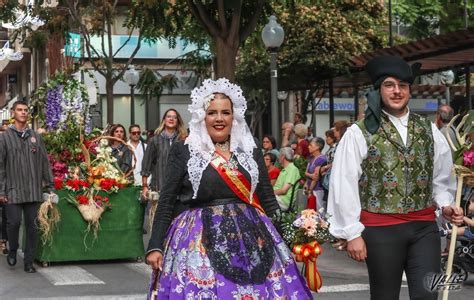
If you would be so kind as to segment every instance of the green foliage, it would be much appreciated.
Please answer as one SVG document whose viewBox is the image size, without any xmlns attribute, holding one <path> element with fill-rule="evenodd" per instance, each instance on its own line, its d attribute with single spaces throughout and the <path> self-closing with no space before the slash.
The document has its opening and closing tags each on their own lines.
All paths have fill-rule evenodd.
<svg viewBox="0 0 474 300">
<path fill-rule="evenodd" d="M 394 24 L 398 23 L 407 28 L 407 36 L 412 39 L 420 39 L 436 35 L 439 33 L 448 32 L 464 28 L 464 0 L 398 0 L 392 2 L 392 11 L 394 18 Z M 468 1 L 467 10 L 469 17 L 469 25 L 474 26 L 474 1 Z"/>
<path fill-rule="evenodd" d="M 274 10 L 279 22 L 285 31 L 285 40 L 278 54 L 279 82 L 279 90 L 289 90 L 306 89 L 316 85 L 318 81 L 332 74 L 343 72 L 347 69 L 350 57 L 381 47 L 384 43 L 384 29 L 387 20 L 382 16 L 383 9 L 382 5 L 376 1 L 365 0 L 361 1 L 351 1 L 331 0 L 329 1 L 313 1 L 311 5 L 297 3 L 309 1 L 295 1 L 289 5 L 273 5 Z M 244 82 L 248 88 L 258 88 L 256 84 L 269 83 L 268 74 L 269 60 L 260 36 L 262 27 L 261 25 L 247 41 L 241 51 L 240 62 L 237 71 L 238 82 Z"/>
<path fill-rule="evenodd" d="M 158 78 L 155 72 L 151 69 L 145 67 L 140 73 L 140 77 L 137 84 L 137 88 L 141 93 L 145 97 L 147 101 L 155 96 L 158 100 L 161 95 L 163 90 L 163 86 L 161 82 Z"/>
</svg>

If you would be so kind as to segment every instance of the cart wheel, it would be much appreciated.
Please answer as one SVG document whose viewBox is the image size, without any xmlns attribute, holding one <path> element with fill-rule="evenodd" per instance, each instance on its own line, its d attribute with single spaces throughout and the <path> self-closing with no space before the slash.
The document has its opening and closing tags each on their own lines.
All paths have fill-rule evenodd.
<svg viewBox="0 0 474 300">
<path fill-rule="evenodd" d="M 49 263 L 47 262 L 42 262 L 42 267 L 47 268 L 45 267 L 49 267 Z"/>
<path fill-rule="evenodd" d="M 143 258 L 141 257 L 137 257 L 136 260 L 138 263 L 142 263 L 143 262 Z"/>
</svg>

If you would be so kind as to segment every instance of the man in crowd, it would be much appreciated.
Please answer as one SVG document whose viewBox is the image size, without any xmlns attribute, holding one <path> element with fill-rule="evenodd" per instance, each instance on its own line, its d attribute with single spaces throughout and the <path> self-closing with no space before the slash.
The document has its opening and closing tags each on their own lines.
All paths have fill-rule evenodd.
<svg viewBox="0 0 474 300">
<path fill-rule="evenodd" d="M 294 154 L 293 150 L 289 147 L 285 147 L 280 149 L 279 162 L 282 167 L 282 169 L 279 175 L 273 188 L 278 202 L 280 207 L 283 211 L 287 211 L 289 208 L 292 196 L 294 196 L 292 192 L 294 185 L 298 184 L 300 178 L 300 174 L 298 168 L 293 164 Z"/>
<path fill-rule="evenodd" d="M 289 122 L 286 122 L 282 124 L 282 129 L 281 127 L 282 132 L 281 147 L 288 147 L 296 140 L 294 134 L 293 130 L 294 126 L 293 123 Z"/>
<path fill-rule="evenodd" d="M 445 104 L 441 104 L 438 108 L 436 115 L 435 123 L 437 127 L 443 134 L 446 138 L 446 134 L 450 135 L 451 140 L 456 148 L 458 148 L 459 144 L 457 140 L 454 126 L 452 125 L 448 127 L 449 122 L 451 121 L 454 116 L 454 110 L 450 106 Z"/>
<path fill-rule="evenodd" d="M 142 177 L 141 175 L 142 163 L 147 144 L 141 141 L 141 130 L 139 125 L 134 124 L 129 127 L 129 134 L 130 138 L 128 143 L 133 149 L 136 160 L 134 171 L 134 185 L 138 186 L 142 186 Z M 148 178 L 148 182 L 150 182 L 151 178 L 152 177 Z"/>
<path fill-rule="evenodd" d="M 368 107 L 364 119 L 349 127 L 339 143 L 332 167 L 329 191 L 328 213 L 332 216 L 330 231 L 335 237 L 347 240 L 347 252 L 350 257 L 358 261 L 366 261 L 369 275 L 371 299 L 399 299 L 402 274 L 405 270 L 411 299 L 438 299 L 436 294 L 425 285 L 431 274 L 440 273 L 440 256 L 441 252 L 440 237 L 435 220 L 435 208 L 440 207 L 445 218 L 457 224 L 462 223 L 463 211 L 452 205 L 456 186 L 455 179 L 451 172 L 452 162 L 450 149 L 445 139 L 433 123 L 409 110 L 410 87 L 415 77 L 411 68 L 401 57 L 389 56 L 379 56 L 368 62 L 366 68 L 375 89 L 368 96 Z"/>
<path fill-rule="evenodd" d="M 43 199 L 43 189 L 52 192 L 54 186 L 52 172 L 50 168 L 45 146 L 41 136 L 28 127 L 27 123 L 29 111 L 27 103 L 23 101 L 18 101 L 13 104 L 12 111 L 14 122 L 0 137 L 0 203 L 5 203 L 7 218 L 7 228 L 9 247 L 7 262 L 9 266 L 15 266 L 17 261 L 17 250 L 19 246 L 19 231 L 23 212 L 25 218 L 26 236 L 26 243 L 24 247 L 24 271 L 28 273 L 36 272 L 33 262 L 38 240 L 38 235 L 36 223 L 38 210 Z"/>
</svg>

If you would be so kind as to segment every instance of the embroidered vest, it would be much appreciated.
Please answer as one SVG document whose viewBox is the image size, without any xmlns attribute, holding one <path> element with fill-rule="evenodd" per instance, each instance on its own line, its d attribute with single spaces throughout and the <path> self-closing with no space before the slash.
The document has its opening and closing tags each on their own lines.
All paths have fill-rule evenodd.
<svg viewBox="0 0 474 300">
<path fill-rule="evenodd" d="M 362 174 L 359 180 L 359 192 L 362 209 L 376 213 L 406 213 L 424 209 L 432 206 L 432 189 L 434 144 L 430 121 L 413 113 L 409 113 L 407 145 L 405 146 L 396 128 L 390 121 L 386 115 L 382 113 L 380 127 L 376 133 L 372 135 L 366 129 L 362 120 L 357 122 L 365 137 L 368 148 L 367 158 L 362 162 Z"/>
</svg>

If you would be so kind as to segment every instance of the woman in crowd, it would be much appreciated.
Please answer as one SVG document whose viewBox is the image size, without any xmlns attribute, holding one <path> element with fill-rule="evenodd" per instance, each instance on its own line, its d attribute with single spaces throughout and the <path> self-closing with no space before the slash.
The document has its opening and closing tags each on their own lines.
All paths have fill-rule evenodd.
<svg viewBox="0 0 474 300">
<path fill-rule="evenodd" d="M 279 152 L 277 148 L 277 144 L 275 139 L 273 136 L 269 135 L 264 135 L 262 141 L 262 150 L 263 154 L 270 153 L 274 154 L 277 158 L 279 156 Z"/>
<path fill-rule="evenodd" d="M 146 197 L 149 188 L 154 191 L 161 191 L 165 180 L 165 169 L 169 151 L 173 142 L 184 140 L 187 134 L 187 132 L 180 114 L 174 109 L 168 109 L 163 115 L 161 122 L 155 133 L 155 135 L 148 141 L 146 150 L 143 158 L 141 176 L 142 174 L 142 194 Z M 148 177 L 152 175 L 150 186 L 148 188 Z"/>
<path fill-rule="evenodd" d="M 332 131 L 335 142 L 326 155 L 328 159 L 328 162 L 321 170 L 322 175 L 324 175 L 330 170 L 332 162 L 334 158 L 335 150 L 336 152 L 338 142 L 339 142 L 349 126 L 350 126 L 350 123 L 344 120 L 339 120 L 335 122 L 334 121 L 334 126 L 332 129 Z M 332 151 L 330 150 L 333 149 Z"/>
<path fill-rule="evenodd" d="M 333 129 L 330 129 L 325 132 L 326 139 L 325 141 L 329 148 L 328 149 L 325 154 L 329 163 L 334 159 L 335 150 L 336 142 L 336 138 L 335 138 Z"/>
<path fill-rule="evenodd" d="M 303 124 L 296 124 L 294 128 L 294 132 L 296 137 L 296 141 L 297 143 L 295 151 L 295 157 L 302 157 L 306 159 L 310 158 L 309 157 L 308 142 L 306 138 L 308 131 L 307 127 Z"/>
<path fill-rule="evenodd" d="M 320 176 L 320 169 L 323 165 L 327 163 L 327 159 L 325 155 L 321 153 L 325 145 L 324 139 L 317 137 L 311 140 L 308 147 L 311 156 L 311 160 L 309 162 L 305 173 L 307 180 L 306 179 L 305 190 L 308 196 L 314 195 L 316 199 L 316 209 L 318 210 L 322 208 L 326 209 L 326 205 L 324 197 L 324 190 L 321 183 Z"/>
<path fill-rule="evenodd" d="M 274 197 L 261 151 L 256 145 L 245 120 L 246 101 L 239 87 L 222 78 L 216 81 L 205 80 L 202 86 L 193 90 L 191 94 L 192 103 L 189 108 L 192 114 L 189 137 L 183 142 L 175 143 L 171 149 L 166 170 L 166 179 L 154 220 L 153 230 L 146 256 L 147 263 L 160 272 L 158 276 L 156 270 L 152 276 L 152 290 L 157 277 L 157 299 L 193 299 L 199 297 L 211 299 L 241 299 L 245 297 L 255 299 L 279 298 L 284 299 L 312 299 L 311 294 L 299 272 L 289 250 L 273 225 L 270 218 L 280 218 L 279 207 Z M 188 209 L 172 219 L 176 199 L 186 204 Z"/>
<path fill-rule="evenodd" d="M 272 186 L 274 186 L 275 183 L 280 173 L 280 169 L 277 167 L 275 165 L 277 158 L 273 153 L 270 152 L 263 155 L 266 167 L 267 167 L 269 179 Z"/>
<path fill-rule="evenodd" d="M 111 127 L 109 131 L 109 135 L 115 138 L 122 140 L 123 142 L 116 140 L 109 140 L 109 144 L 112 148 L 112 156 L 117 159 L 117 164 L 121 171 L 125 174 L 132 169 L 132 153 L 125 143 L 126 139 L 127 141 L 126 132 L 124 126 L 120 124 L 116 124 Z"/>
</svg>

